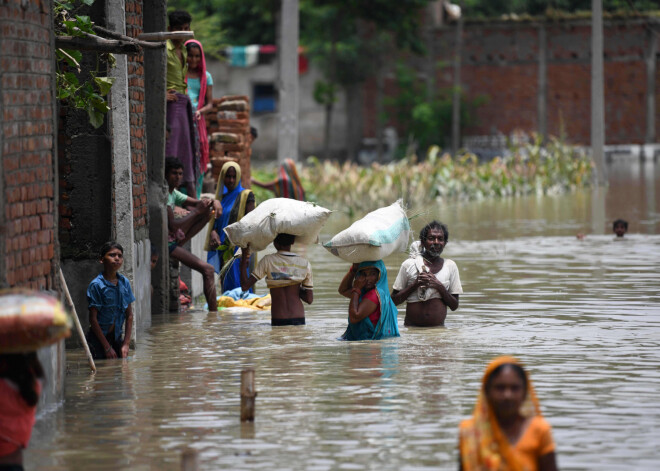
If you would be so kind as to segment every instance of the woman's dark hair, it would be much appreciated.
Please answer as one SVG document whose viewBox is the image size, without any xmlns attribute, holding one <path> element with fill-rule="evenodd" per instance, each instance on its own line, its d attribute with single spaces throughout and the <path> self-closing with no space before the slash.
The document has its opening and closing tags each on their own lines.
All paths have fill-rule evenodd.
<svg viewBox="0 0 660 471">
<path fill-rule="evenodd" d="M 182 10 L 177 10 L 168 14 L 169 24 L 170 28 L 177 28 L 182 26 L 186 24 L 190 24 L 192 22 L 192 18 L 190 14 L 186 11 Z"/>
<path fill-rule="evenodd" d="M 189 52 L 192 48 L 196 48 L 200 50 L 201 53 L 201 49 L 199 45 L 199 44 L 192 42 L 186 44 L 186 50 Z"/>
<path fill-rule="evenodd" d="M 44 371 L 38 359 L 36 352 L 28 353 L 6 354 L 0 354 L 0 378 L 5 378 L 13 382 L 18 385 L 20 395 L 29 406 L 36 406 L 39 398 L 36 386 L 37 379 L 44 378 Z"/>
<path fill-rule="evenodd" d="M 166 178 L 167 176 L 171 170 L 178 169 L 183 169 L 184 167 L 183 163 L 177 157 L 169 156 L 165 158 L 165 174 Z"/>
<path fill-rule="evenodd" d="M 439 229 L 443 231 L 445 242 L 446 244 L 449 238 L 449 234 L 447 226 L 443 223 L 433 220 L 424 227 L 420 232 L 420 240 L 423 241 L 425 240 L 430 230 L 435 229 L 435 230 Z"/>
<path fill-rule="evenodd" d="M 284 233 L 282 233 L 277 235 L 277 236 L 274 240 L 274 242 L 282 246 L 288 246 L 292 245 L 295 241 L 295 235 L 288 234 Z"/>
<path fill-rule="evenodd" d="M 101 248 L 99 254 L 100 254 L 100 258 L 103 258 L 110 250 L 115 249 L 119 249 L 122 253 L 123 255 L 124 250 L 122 246 L 122 245 L 115 241 L 107 241 Z"/>
<path fill-rule="evenodd" d="M 510 367 L 519 377 L 522 380 L 525 392 L 526 392 L 528 388 L 528 384 L 527 375 L 525 371 L 521 366 L 514 363 L 506 363 L 501 365 L 500 365 L 493 370 L 486 381 L 485 387 L 485 391 L 488 391 L 495 377 L 497 377 L 506 367 Z"/>
</svg>

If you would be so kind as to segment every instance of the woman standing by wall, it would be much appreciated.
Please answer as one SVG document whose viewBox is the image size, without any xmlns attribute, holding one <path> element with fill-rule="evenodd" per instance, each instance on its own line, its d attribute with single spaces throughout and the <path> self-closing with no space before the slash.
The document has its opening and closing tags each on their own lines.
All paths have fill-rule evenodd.
<svg viewBox="0 0 660 471">
<path fill-rule="evenodd" d="M 187 54 L 187 62 L 188 66 L 186 78 L 187 88 L 187 93 L 192 104 L 194 121 L 198 131 L 200 158 L 200 174 L 196 183 L 196 198 L 200 198 L 203 177 L 209 163 L 209 145 L 204 114 L 212 109 L 213 105 L 213 95 L 212 91 L 213 85 L 213 80 L 211 75 L 206 69 L 205 57 L 201 43 L 196 40 L 190 40 L 185 43 Z"/>
</svg>

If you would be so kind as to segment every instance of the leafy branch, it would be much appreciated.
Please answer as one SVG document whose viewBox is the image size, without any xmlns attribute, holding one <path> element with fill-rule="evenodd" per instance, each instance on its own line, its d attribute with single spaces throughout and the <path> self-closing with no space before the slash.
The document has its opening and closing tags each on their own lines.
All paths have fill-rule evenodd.
<svg viewBox="0 0 660 471">
<path fill-rule="evenodd" d="M 81 71 L 82 52 L 76 49 L 56 48 L 57 61 L 56 82 L 58 99 L 65 101 L 72 107 L 86 111 L 90 122 L 94 128 L 100 128 L 109 109 L 106 98 L 115 80 L 114 78 L 101 75 L 98 64 L 102 61 L 107 63 L 108 68 L 113 68 L 116 62 L 114 56 L 109 53 L 97 53 L 96 62 L 96 70 L 89 71 L 90 79 L 81 81 L 79 77 Z M 86 38 L 90 35 L 94 35 L 93 23 L 88 16 L 76 15 L 72 13 L 75 7 L 73 3 L 54 0 L 55 31 L 57 36 L 67 36 L 75 38 Z M 83 4 L 90 7 L 95 0 L 79 0 Z"/>
</svg>

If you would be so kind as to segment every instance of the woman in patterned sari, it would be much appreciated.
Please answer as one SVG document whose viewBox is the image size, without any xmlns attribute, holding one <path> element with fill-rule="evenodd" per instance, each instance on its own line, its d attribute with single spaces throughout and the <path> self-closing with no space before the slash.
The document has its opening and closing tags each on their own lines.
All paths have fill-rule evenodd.
<svg viewBox="0 0 660 471">
<path fill-rule="evenodd" d="M 518 360 L 512 357 L 504 356 L 492 361 L 486 369 L 472 419 L 461 421 L 459 442 L 460 458 L 460 469 L 466 471 L 486 471 L 490 470 L 505 471 L 556 471 L 555 445 L 553 440 L 550 426 L 541 415 L 539 403 L 530 379 Z"/>
<path fill-rule="evenodd" d="M 223 212 L 221 217 L 209 222 L 207 237 L 205 248 L 208 252 L 206 261 L 214 266 L 216 273 L 220 273 L 224 265 L 233 259 L 234 255 L 238 248 L 232 245 L 223 230 L 228 225 L 238 221 L 246 214 L 253 210 L 255 206 L 255 198 L 253 192 L 249 189 L 245 189 L 241 184 L 241 168 L 236 162 L 228 162 L 223 165 L 218 180 L 215 199 L 221 200 Z M 240 278 L 239 263 L 234 263 L 226 271 L 221 279 L 222 292 L 228 291 L 240 286 Z"/>
<path fill-rule="evenodd" d="M 274 193 L 276 197 L 288 198 L 300 201 L 305 201 L 305 193 L 295 165 L 294 161 L 287 158 L 278 170 L 276 179 L 270 182 L 265 183 L 252 179 L 252 184 L 268 190 Z"/>
</svg>

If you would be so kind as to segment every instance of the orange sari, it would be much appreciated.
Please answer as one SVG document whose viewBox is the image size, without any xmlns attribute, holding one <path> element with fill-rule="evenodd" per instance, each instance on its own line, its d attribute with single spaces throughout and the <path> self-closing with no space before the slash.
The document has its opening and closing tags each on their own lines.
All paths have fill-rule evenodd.
<svg viewBox="0 0 660 471">
<path fill-rule="evenodd" d="M 516 358 L 505 356 L 494 359 L 488 366 L 482 380 L 482 384 L 472 418 L 461 423 L 459 444 L 462 467 L 464 471 L 488 470 L 507 471 L 523 471 L 536 469 L 537 457 L 554 451 L 554 443 L 551 436 L 550 427 L 542 417 L 538 400 L 531 382 L 528 376 L 527 395 L 519 411 L 522 416 L 531 419 L 529 424 L 516 444 L 512 445 L 499 427 L 495 414 L 487 400 L 485 392 L 485 387 L 489 377 L 498 366 L 505 364 L 513 364 L 522 365 Z"/>
</svg>

